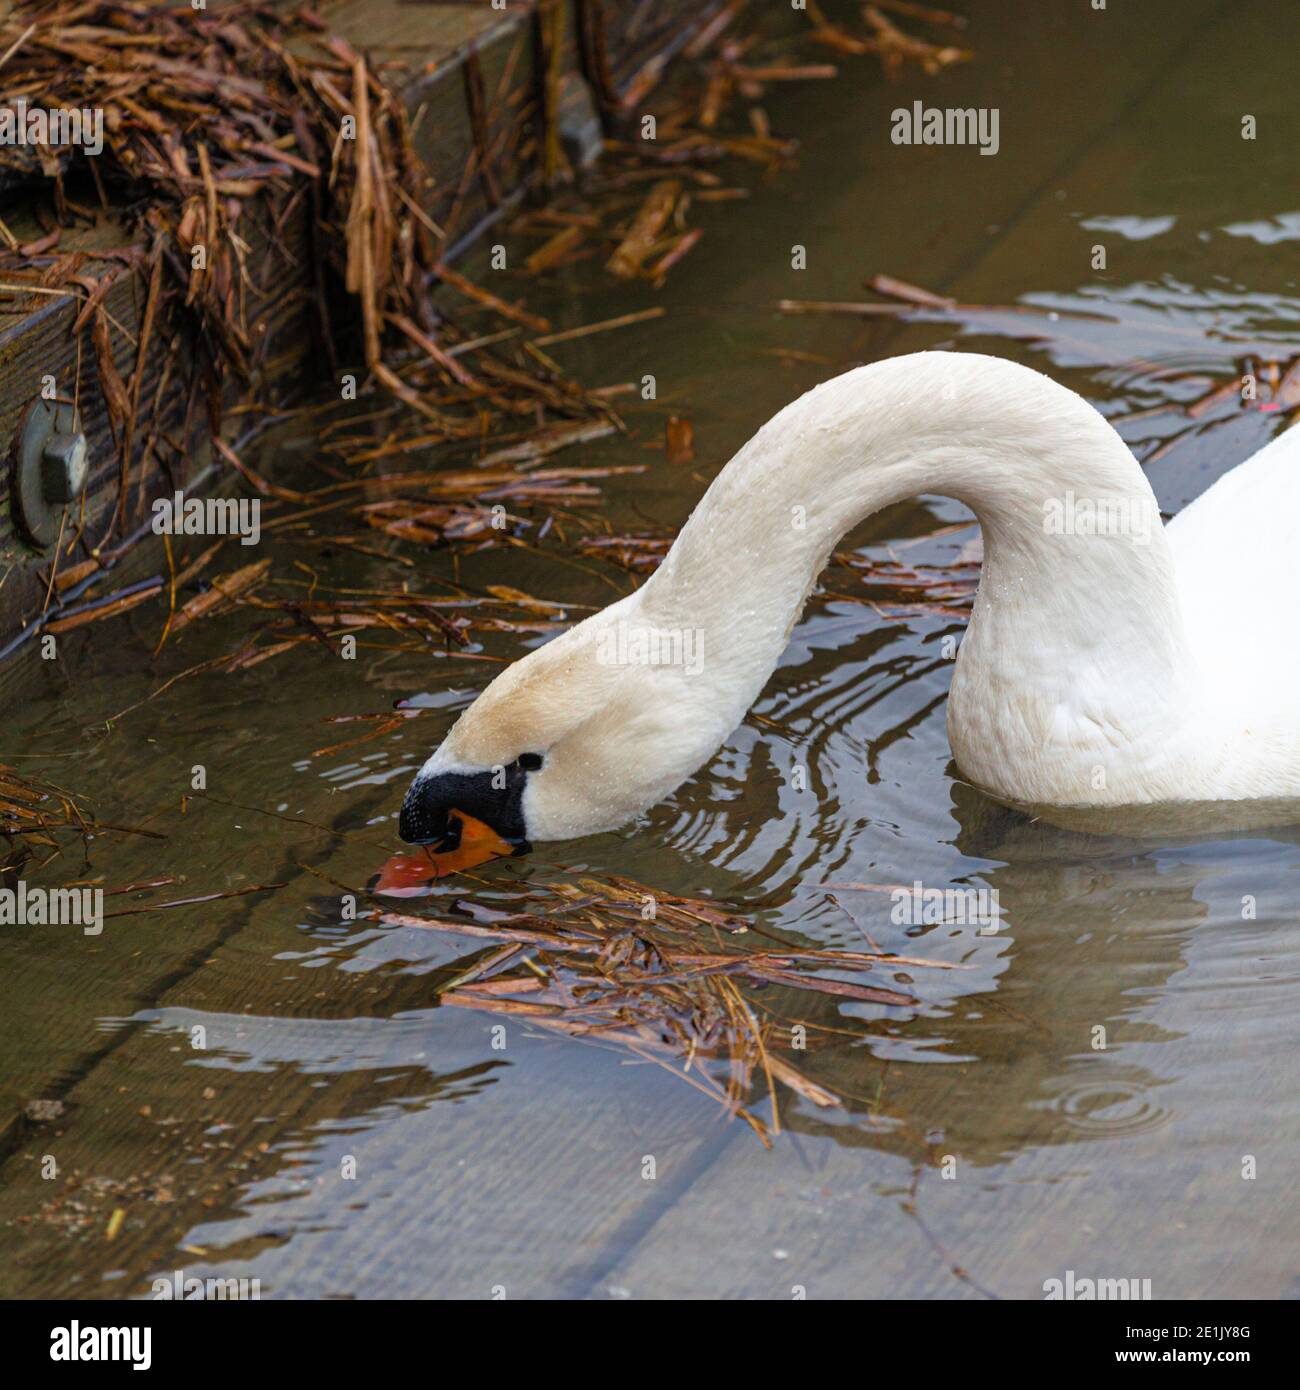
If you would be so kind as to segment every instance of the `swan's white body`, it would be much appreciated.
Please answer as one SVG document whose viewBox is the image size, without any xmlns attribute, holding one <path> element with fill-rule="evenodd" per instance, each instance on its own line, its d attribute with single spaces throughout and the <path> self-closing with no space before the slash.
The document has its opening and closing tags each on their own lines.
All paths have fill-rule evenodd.
<svg viewBox="0 0 1300 1390">
<path fill-rule="evenodd" d="M 1300 797 L 1300 619 L 1293 594 L 1300 509 L 1300 429 L 1290 431 L 1229 473 L 1164 528 L 1149 483 L 1114 429 L 1078 395 L 1025 367 L 972 353 L 922 353 L 879 362 L 828 381 L 782 410 L 741 449 L 708 489 L 659 570 L 641 588 L 506 670 L 463 715 L 420 775 L 491 768 L 532 750 L 545 756 L 521 798 L 530 839 L 566 838 L 616 827 L 668 794 L 712 755 L 743 718 L 775 667 L 830 550 L 847 531 L 880 507 L 921 494 L 943 494 L 968 504 L 983 527 L 984 563 L 972 619 L 958 651 L 948 709 L 949 738 L 958 765 L 971 781 L 1008 800 L 1062 808 Z M 673 650 L 674 633 L 691 660 L 652 664 Z M 1112 521 L 1089 526 L 1090 508 Z"/>
</svg>

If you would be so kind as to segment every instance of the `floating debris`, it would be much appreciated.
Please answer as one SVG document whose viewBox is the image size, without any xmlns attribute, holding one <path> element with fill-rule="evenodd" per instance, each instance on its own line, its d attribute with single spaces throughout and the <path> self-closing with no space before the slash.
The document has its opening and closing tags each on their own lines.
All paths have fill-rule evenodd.
<svg viewBox="0 0 1300 1390">
<path fill-rule="evenodd" d="M 24 1107 L 24 1113 L 27 1120 L 33 1123 L 50 1123 L 63 1117 L 67 1110 L 67 1105 L 60 1099 L 35 1099 L 27 1102 Z"/>
<path fill-rule="evenodd" d="M 133 241 L 114 250 L 63 250 L 58 227 L 39 241 L 0 247 L 0 280 L 15 309 L 31 308 L 44 295 L 73 295 L 81 304 L 71 332 L 88 331 L 119 463 L 118 503 L 98 536 L 82 536 L 82 522 L 58 550 L 50 581 L 56 594 L 121 558 L 106 545 L 120 524 L 132 479 L 178 448 L 163 417 L 169 367 L 156 388 L 142 389 L 150 357 L 171 358 L 179 341 L 191 345 L 200 379 L 188 415 L 205 404 L 215 447 L 265 497 L 291 498 L 244 467 L 216 433 L 236 388 L 243 413 L 261 401 L 257 313 L 269 283 L 295 261 L 286 228 L 310 220 L 317 273 L 305 289 L 334 376 L 353 336 L 325 292 L 330 271 L 347 287 L 359 316 L 364 363 L 358 389 L 383 391 L 419 420 L 424 444 L 469 441 L 481 446 L 522 415 L 540 427 L 575 419 L 613 429 L 609 407 L 544 365 L 509 333 L 482 332 L 484 311 L 518 331 L 547 334 L 549 322 L 476 284 L 446 263 L 447 235 L 423 210 L 441 192 L 416 154 L 406 103 L 382 75 L 310 10 L 281 14 L 254 3 L 233 3 L 216 11 L 168 10 L 134 0 L 64 0 L 56 4 L 18 6 L 0 22 L 7 88 L 38 93 L 52 109 L 104 111 L 102 152 L 92 160 L 79 151 L 26 144 L 0 147 L 0 179 L 48 188 L 61 227 L 105 213 L 127 226 Z M 138 277 L 143 301 L 131 370 L 119 371 L 110 334 L 109 290 L 130 274 Z M 49 612 L 47 625 L 59 632 L 139 606 L 154 594 L 136 589 L 117 595 L 118 607 Z M 432 300 L 440 285 L 477 317 L 475 331 L 460 328 L 452 307 Z M 88 554 L 70 566 L 77 580 L 56 572 L 79 544 Z M 77 201 L 92 190 L 98 210 Z"/>
<path fill-rule="evenodd" d="M 762 997 L 762 987 L 777 986 L 824 998 L 911 1009 L 920 1003 L 912 993 L 822 973 L 831 970 L 859 975 L 875 970 L 962 968 L 943 962 L 876 952 L 808 949 L 784 941 L 759 926 L 750 916 L 705 900 L 660 892 L 625 877 L 602 881 L 583 877 L 534 889 L 548 900 L 539 910 L 485 914 L 462 902 L 463 918 L 431 917 L 379 908 L 368 915 L 379 924 L 483 939 L 497 945 L 440 987 L 438 1003 L 525 1019 L 529 1025 L 587 1042 L 612 1046 L 664 1067 L 721 1103 L 726 1113 L 748 1122 L 765 1144 L 780 1128 L 777 1082 L 820 1107 L 839 1107 L 843 1099 L 807 1077 L 787 1059 L 791 1046 L 790 1022 Z M 413 862 L 385 867 L 386 892 L 414 897 L 433 880 L 430 864 Z M 748 1108 L 749 1094 L 760 1078 L 773 1102 L 770 1125 Z M 811 1046 L 831 1030 L 799 1016 Z M 762 937 L 762 943 L 747 947 L 741 938 Z"/>
<path fill-rule="evenodd" d="M 636 535 L 586 537 L 577 544 L 579 552 L 591 557 L 603 559 L 634 574 L 649 574 L 656 570 L 672 546 L 672 537 Z"/>
<path fill-rule="evenodd" d="M 781 313 L 790 315 L 803 314 L 826 314 L 865 317 L 898 315 L 905 311 L 906 306 L 902 304 L 848 301 L 810 301 L 783 299 L 778 302 L 778 308 Z"/>
<path fill-rule="evenodd" d="M 686 43 L 667 83 L 668 67 L 659 57 L 648 62 L 619 98 L 605 60 L 604 11 L 600 5 L 582 5 L 579 39 L 586 71 L 600 101 L 605 129 L 605 160 L 566 193 L 553 185 L 547 207 L 523 212 L 510 224 L 513 235 L 542 238 L 522 259 L 523 272 L 529 276 L 553 274 L 582 261 L 599 258 L 610 275 L 623 280 L 646 280 L 658 287 L 704 238 L 705 228 L 686 225 L 693 206 L 748 196 L 747 187 L 729 187 L 712 166 L 735 162 L 749 164 L 768 177 L 794 160 L 798 142 L 774 136 L 760 102 L 771 85 L 834 79 L 842 74 L 837 65 L 813 60 L 803 50 L 830 47 L 847 56 L 875 57 L 891 80 L 910 64 L 932 74 L 972 56 L 968 50 L 912 36 L 881 12 L 885 8 L 926 25 L 946 29 L 964 28 L 964 18 L 925 6 L 865 6 L 860 33 L 831 22 L 813 0 L 805 8 L 810 27 L 791 36 L 788 26 L 748 8 L 745 0 L 731 0 Z M 633 114 L 642 122 L 654 119 L 653 139 L 627 129 Z M 741 13 L 751 20 L 746 34 L 728 32 Z M 748 131 L 729 118 L 735 110 L 743 111 Z"/>
<path fill-rule="evenodd" d="M 689 419 L 671 415 L 666 423 L 666 459 L 669 464 L 679 465 L 691 462 L 695 456 L 693 424 Z"/>
<path fill-rule="evenodd" d="M 105 1241 L 113 1241 L 117 1237 L 121 1230 L 125 1220 L 126 1214 L 125 1208 L 118 1207 L 113 1210 L 105 1230 Z"/>
<path fill-rule="evenodd" d="M 81 799 L 50 784 L 25 778 L 11 766 L 0 764 L 0 832 L 9 837 L 24 835 L 33 843 L 53 845 L 52 833 L 60 830 L 73 829 L 82 834 L 91 833 L 94 820 Z"/>
<path fill-rule="evenodd" d="M 885 274 L 875 274 L 865 285 L 883 298 L 877 301 L 778 301 L 777 310 L 786 315 L 825 314 L 861 317 L 904 317 L 917 322 L 956 321 L 967 329 L 1056 347 L 1069 346 L 1076 357 L 1108 364 L 1114 360 L 1100 349 L 1117 327 L 1132 328 L 1131 322 L 1107 319 L 1098 313 L 1028 304 L 1004 305 L 965 304 Z M 1116 423 L 1173 410 L 1191 420 L 1215 417 L 1229 407 L 1256 408 L 1267 413 L 1289 413 L 1300 408 L 1300 356 L 1279 342 L 1254 356 L 1238 357 L 1232 377 L 1182 405 L 1168 404 L 1116 419 Z M 1211 336 L 1198 326 L 1175 322 L 1154 324 L 1144 320 L 1141 328 L 1159 340 L 1170 339 L 1189 352 L 1223 351 L 1230 337 L 1220 331 Z M 1188 386 L 1207 382 L 1203 374 L 1186 375 L 1181 369 L 1125 353 L 1127 362 L 1158 380 L 1174 377 Z M 1156 459 L 1178 442 L 1176 438 L 1168 441 L 1142 461 Z M 796 350 L 777 350 L 795 361 L 802 357 Z"/>
<path fill-rule="evenodd" d="M 91 812 L 85 798 L 44 779 L 25 776 L 9 765 L 0 763 L 0 835 L 8 848 L 0 859 L 0 877 L 14 878 L 27 867 L 44 868 L 73 846 L 85 846 L 89 840 L 112 832 L 163 840 L 167 836 L 141 826 L 126 825 L 100 820 Z"/>
</svg>

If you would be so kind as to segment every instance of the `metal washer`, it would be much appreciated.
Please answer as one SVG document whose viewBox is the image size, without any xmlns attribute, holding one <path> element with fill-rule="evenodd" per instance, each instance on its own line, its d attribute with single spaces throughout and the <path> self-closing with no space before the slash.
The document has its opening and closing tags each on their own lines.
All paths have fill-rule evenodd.
<svg viewBox="0 0 1300 1390">
<path fill-rule="evenodd" d="M 13 520 L 18 531 L 33 546 L 44 550 L 56 541 L 66 506 L 78 504 L 52 503 L 45 498 L 42 457 L 47 443 L 54 434 L 79 434 L 81 430 L 79 413 L 71 401 L 37 398 L 29 406 L 23 416 L 11 446 L 9 456 L 9 493 Z"/>
</svg>

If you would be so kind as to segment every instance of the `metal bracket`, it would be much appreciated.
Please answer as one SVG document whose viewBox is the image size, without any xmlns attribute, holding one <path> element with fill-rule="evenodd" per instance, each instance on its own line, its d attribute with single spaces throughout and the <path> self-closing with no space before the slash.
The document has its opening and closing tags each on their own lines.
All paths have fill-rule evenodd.
<svg viewBox="0 0 1300 1390">
<path fill-rule="evenodd" d="M 66 508 L 79 502 L 89 474 L 87 446 L 78 411 L 70 401 L 35 399 L 22 418 L 9 453 L 9 492 L 12 516 L 18 531 L 33 545 L 43 550 L 56 541 Z"/>
</svg>

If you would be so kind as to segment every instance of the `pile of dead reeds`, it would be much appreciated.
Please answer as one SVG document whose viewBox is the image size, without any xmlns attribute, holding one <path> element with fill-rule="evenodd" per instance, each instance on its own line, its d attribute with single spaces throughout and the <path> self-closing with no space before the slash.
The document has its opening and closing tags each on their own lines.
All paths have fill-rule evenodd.
<svg viewBox="0 0 1300 1390">
<path fill-rule="evenodd" d="M 0 858 L 0 880 L 7 880 L 29 868 L 40 869 L 60 856 L 69 846 L 109 832 L 165 838 L 157 832 L 138 826 L 127 826 L 97 819 L 85 797 L 43 778 L 26 776 L 10 765 L 0 764 L 0 839 L 5 847 Z"/>
<path fill-rule="evenodd" d="M 862 6 L 860 25 L 834 24 L 813 0 L 803 10 L 808 25 L 793 31 L 746 0 L 732 0 L 690 33 L 671 69 L 660 57 L 649 59 L 618 92 L 606 58 L 606 13 L 599 0 L 579 3 L 582 65 L 602 108 L 607 133 L 604 161 L 567 192 L 554 190 L 545 207 L 520 214 L 511 225 L 515 234 L 536 239 L 522 266 L 530 277 L 596 258 L 612 277 L 646 281 L 657 287 L 700 244 L 705 228 L 691 225 L 692 210 L 748 197 L 744 181 L 724 178 L 718 166 L 747 165 L 766 180 L 794 160 L 798 141 L 775 135 L 762 101 L 770 91 L 790 83 L 836 79 L 842 69 L 824 60 L 827 49 L 845 59 L 873 58 L 891 81 L 911 65 L 931 74 L 973 55 L 950 41 L 967 23 L 961 15 L 906 0 L 885 0 Z M 905 32 L 886 10 L 939 35 L 933 40 Z M 623 37 L 650 24 L 644 4 L 628 21 Z M 647 138 L 641 123 L 653 113 L 654 138 Z"/>
<path fill-rule="evenodd" d="M 821 1108 L 841 1107 L 844 1099 L 804 1074 L 800 1060 L 847 1030 L 838 1014 L 819 1020 L 797 1004 L 800 997 L 911 1009 L 920 1004 L 917 996 L 882 983 L 842 978 L 880 972 L 910 982 L 912 969 L 952 969 L 949 963 L 869 951 L 808 949 L 782 940 L 743 913 L 707 901 L 661 892 L 626 878 L 579 878 L 530 890 L 546 900 L 532 910 L 479 912 L 462 902 L 463 916 L 438 918 L 378 907 L 367 915 L 383 926 L 429 930 L 496 944 L 438 986 L 438 1003 L 515 1019 L 528 1027 L 621 1051 L 669 1070 L 751 1125 L 764 1144 L 781 1129 L 778 1084 Z M 748 1106 L 755 1087 L 767 1093 L 772 1104 L 766 1121 Z"/>
<path fill-rule="evenodd" d="M 159 407 L 182 385 L 164 375 L 151 400 L 141 398 L 149 351 L 182 340 L 194 356 L 212 434 L 216 434 L 234 382 L 245 396 L 252 392 L 258 328 L 254 320 L 268 282 L 284 276 L 285 245 L 252 265 L 252 210 L 273 208 L 273 233 L 300 217 L 312 228 L 311 267 L 291 269 L 311 298 L 332 369 L 351 358 L 336 346 L 329 278 L 334 276 L 356 301 L 366 371 L 422 418 L 425 432 L 438 440 L 475 438 L 485 433 L 486 414 L 567 419 L 600 415 L 602 407 L 570 382 L 556 382 L 528 356 L 514 362 L 479 342 L 473 367 L 457 359 L 452 348 L 470 341 L 432 301 L 437 285 L 505 322 L 545 332 L 545 321 L 483 289 L 443 263 L 444 235 L 424 209 L 432 200 L 432 180 L 416 154 L 406 104 L 360 54 L 306 9 L 285 15 L 251 2 L 212 10 L 168 9 L 134 0 L 20 4 L 0 25 L 6 99 L 52 108 L 104 110 L 104 149 L 97 158 L 37 146 L 6 147 L 0 173 L 6 183 L 35 178 L 52 188 L 56 223 L 41 237 L 21 244 L 0 221 L 0 275 L 19 308 L 53 292 L 74 292 L 81 302 L 72 331 L 88 328 L 122 471 L 115 524 L 133 472 L 147 467 L 164 439 Z M 122 372 L 114 358 L 106 296 L 120 276 L 138 273 L 145 288 L 132 371 Z M 130 225 L 138 240 L 119 251 L 61 251 L 63 227 L 106 210 Z M 404 378 L 391 364 L 400 347 L 419 362 Z"/>
</svg>

